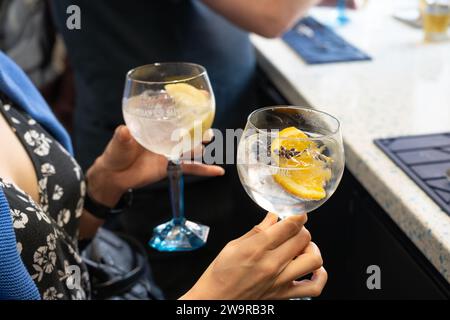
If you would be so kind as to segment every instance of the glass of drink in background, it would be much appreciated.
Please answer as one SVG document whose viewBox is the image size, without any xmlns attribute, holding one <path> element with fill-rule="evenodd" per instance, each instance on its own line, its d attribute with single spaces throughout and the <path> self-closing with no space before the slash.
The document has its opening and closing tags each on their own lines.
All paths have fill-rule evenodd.
<svg viewBox="0 0 450 320">
<path fill-rule="evenodd" d="M 326 113 L 306 108 L 286 106 L 276 106 L 257 110 L 250 115 L 238 148 L 237 160 L 239 176 L 243 186 L 250 197 L 260 206 L 266 210 L 277 214 L 281 219 L 294 215 L 304 214 L 315 210 L 329 199 L 336 189 L 342 177 L 345 164 L 344 153 L 339 120 Z"/>
<path fill-rule="evenodd" d="M 447 32 L 448 28 L 450 24 L 450 0 L 425 0 L 425 4 L 423 4 L 423 24 L 425 35 L 425 40 L 433 42 L 434 41 L 442 41 L 448 39 Z"/>
<path fill-rule="evenodd" d="M 186 220 L 184 214 L 183 183 L 181 160 L 182 154 L 190 152 L 201 145 L 204 132 L 211 127 L 215 113 L 215 99 L 206 70 L 202 66 L 189 63 L 157 63 L 132 69 L 127 75 L 123 99 L 123 113 L 125 121 L 132 135 L 143 147 L 152 152 L 165 156 L 168 160 L 168 176 L 170 184 L 172 212 L 174 216 L 172 220 L 155 228 L 153 236 L 149 243 L 154 248 L 160 251 L 188 251 L 197 249 L 205 244 L 209 231 L 209 227 Z"/>
</svg>

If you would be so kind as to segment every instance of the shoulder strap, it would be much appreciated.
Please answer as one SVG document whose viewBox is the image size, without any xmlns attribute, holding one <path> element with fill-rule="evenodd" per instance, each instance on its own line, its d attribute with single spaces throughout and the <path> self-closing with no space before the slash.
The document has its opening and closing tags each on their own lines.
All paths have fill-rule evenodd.
<svg viewBox="0 0 450 320">
<path fill-rule="evenodd" d="M 70 137 L 64 127 L 60 124 L 42 96 L 20 67 L 2 52 L 0 50 L 0 92 L 4 93 L 10 99 L 25 111 L 33 118 L 42 125 L 73 155 L 73 151 Z"/>
<path fill-rule="evenodd" d="M 0 300 L 40 300 L 40 295 L 38 290 L 22 261 L 17 250 L 16 244 L 16 240 L 11 217 L 9 205 L 2 188 L 0 188 Z"/>
</svg>

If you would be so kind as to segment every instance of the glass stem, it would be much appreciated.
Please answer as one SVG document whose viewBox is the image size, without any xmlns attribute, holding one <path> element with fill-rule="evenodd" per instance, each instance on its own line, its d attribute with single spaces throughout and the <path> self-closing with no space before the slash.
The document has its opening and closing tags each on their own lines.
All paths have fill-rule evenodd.
<svg viewBox="0 0 450 320">
<path fill-rule="evenodd" d="M 338 21 L 343 24 L 347 22 L 348 20 L 347 14 L 346 11 L 346 0 L 338 0 L 337 4 L 338 8 Z"/>
<path fill-rule="evenodd" d="M 173 223 L 179 225 L 184 224 L 185 220 L 184 213 L 184 185 L 183 174 L 181 166 L 181 162 L 178 160 L 175 161 L 169 160 L 167 170 L 170 186 L 171 202 L 173 218 Z"/>
</svg>

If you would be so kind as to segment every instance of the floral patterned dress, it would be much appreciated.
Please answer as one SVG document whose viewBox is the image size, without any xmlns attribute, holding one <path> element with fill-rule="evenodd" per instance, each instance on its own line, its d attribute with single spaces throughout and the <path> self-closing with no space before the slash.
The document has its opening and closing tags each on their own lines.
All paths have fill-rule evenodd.
<svg viewBox="0 0 450 320">
<path fill-rule="evenodd" d="M 0 186 L 3 190 L 9 203 L 17 241 L 17 249 L 20 254 L 24 264 L 35 283 L 43 299 L 49 300 L 58 299 L 89 299 L 89 279 L 86 267 L 83 263 L 79 254 L 77 243 L 79 220 L 83 210 L 84 196 L 86 187 L 84 178 L 81 168 L 65 149 L 44 129 L 34 120 L 11 104 L 7 104 L 5 99 L 0 96 L 0 110 L 25 148 L 33 163 L 39 181 L 39 203 L 34 202 L 31 197 L 14 184 L 5 180 L 0 177 Z"/>
</svg>

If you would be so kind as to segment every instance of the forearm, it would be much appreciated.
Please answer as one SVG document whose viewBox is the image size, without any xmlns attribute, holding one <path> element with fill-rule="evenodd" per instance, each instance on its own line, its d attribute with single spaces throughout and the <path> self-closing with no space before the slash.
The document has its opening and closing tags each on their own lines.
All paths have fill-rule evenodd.
<svg viewBox="0 0 450 320">
<path fill-rule="evenodd" d="M 320 2 L 320 0 L 248 0 L 244 1 L 240 0 L 202 0 L 206 5 L 238 26 L 248 31 L 270 38 L 279 36 L 289 29 L 300 18 L 304 15 L 310 7 Z"/>
<path fill-rule="evenodd" d="M 89 212 L 87 210 L 83 210 L 83 212 L 80 218 L 79 233 L 79 239 L 81 240 L 90 239 L 94 237 L 98 230 L 104 223 L 105 221 L 97 218 Z"/>
</svg>

